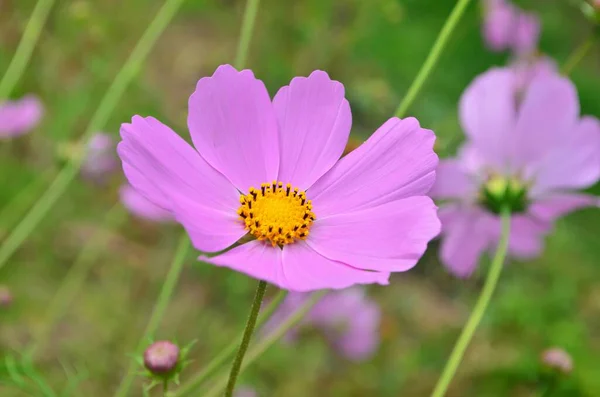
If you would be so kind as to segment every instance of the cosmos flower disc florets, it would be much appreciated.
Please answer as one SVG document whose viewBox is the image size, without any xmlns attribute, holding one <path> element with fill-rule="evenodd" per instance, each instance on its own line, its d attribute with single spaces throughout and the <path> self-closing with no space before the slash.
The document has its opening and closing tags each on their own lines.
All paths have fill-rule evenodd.
<svg viewBox="0 0 600 397">
<path fill-rule="evenodd" d="M 259 240 L 269 240 L 273 247 L 286 245 L 300 239 L 305 239 L 308 235 L 310 226 L 315 219 L 315 215 L 312 211 L 312 202 L 306 198 L 306 193 L 294 187 L 289 183 L 284 186 L 282 182 L 273 181 L 272 183 L 263 183 L 260 189 L 250 188 L 249 194 L 240 196 L 241 207 L 237 211 L 244 223 L 247 231 Z"/>
</svg>

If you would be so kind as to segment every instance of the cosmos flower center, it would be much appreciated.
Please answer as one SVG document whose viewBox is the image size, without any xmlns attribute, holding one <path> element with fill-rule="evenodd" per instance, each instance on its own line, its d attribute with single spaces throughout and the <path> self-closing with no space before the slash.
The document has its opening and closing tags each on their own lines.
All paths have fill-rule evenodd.
<svg viewBox="0 0 600 397">
<path fill-rule="evenodd" d="M 491 175 L 488 179 L 479 192 L 479 200 L 480 204 L 490 211 L 499 215 L 503 208 L 509 209 L 511 213 L 521 213 L 525 211 L 528 203 L 527 194 L 527 185 L 520 179 L 516 177 L 507 177 L 499 175 Z"/>
<path fill-rule="evenodd" d="M 248 194 L 240 197 L 241 205 L 237 212 L 245 224 L 245 228 L 248 232 L 259 240 L 269 240 L 273 246 L 283 246 L 308 237 L 310 227 L 315 219 L 315 215 L 312 211 L 312 202 L 306 199 L 306 193 L 297 188 L 293 188 L 289 182 L 285 185 L 281 182 L 274 181 L 270 183 L 263 183 L 259 189 L 251 187 Z"/>
</svg>

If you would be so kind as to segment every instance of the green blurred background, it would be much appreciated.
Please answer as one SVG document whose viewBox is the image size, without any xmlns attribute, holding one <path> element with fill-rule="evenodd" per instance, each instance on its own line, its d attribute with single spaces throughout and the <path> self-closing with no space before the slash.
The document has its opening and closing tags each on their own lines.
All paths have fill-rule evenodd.
<svg viewBox="0 0 600 397">
<path fill-rule="evenodd" d="M 105 222 L 106 213 L 118 200 L 119 175 L 106 188 L 77 180 L 0 273 L 0 283 L 10 287 L 15 299 L 11 306 L 0 309 L 0 356 L 21 351 L 44 319 L 46 308 L 84 244 L 100 229 L 109 234 L 107 244 L 99 250 L 82 292 L 54 331 L 35 365 L 57 389 L 66 381 L 62 362 L 89 374 L 73 395 L 112 396 L 146 324 L 181 232 L 177 225 L 158 225 L 128 216 L 123 222 Z M 600 212 L 586 209 L 559 221 L 542 257 L 529 263 L 508 263 L 491 306 L 452 385 L 448 396 L 533 396 L 538 394 L 539 355 L 547 346 L 562 346 L 573 356 L 575 369 L 552 396 L 600 396 L 600 276 L 598 235 Z M 354 117 L 353 136 L 362 140 L 391 116 L 421 65 L 455 1 L 449 0 L 312 0 L 298 1 L 262 0 L 247 65 L 265 82 L 271 94 L 294 77 L 321 68 L 345 84 Z M 367 289 L 382 306 L 381 347 L 372 360 L 358 365 L 341 359 L 318 335 L 311 333 L 294 346 L 277 344 L 243 375 L 240 384 L 252 386 L 263 396 L 428 396 L 480 289 L 485 265 L 469 280 L 456 280 L 437 262 L 435 242 L 418 267 L 407 273 L 393 275 L 390 286 Z M 56 157 L 57 148 L 80 137 L 99 100 L 162 3 L 158 0 L 59 0 L 53 9 L 30 64 L 13 96 L 37 92 L 48 109 L 42 125 L 26 137 L 0 143 L 0 209 L 20 193 L 25 203 L 38 195 L 62 164 Z M 233 62 L 245 2 L 187 0 L 110 118 L 106 131 L 118 137 L 119 125 L 135 114 L 154 115 L 186 136 L 187 100 L 199 78 L 210 74 L 219 64 Z M 256 281 L 231 271 L 198 263 L 191 252 L 183 275 L 157 337 L 186 343 L 197 338 L 191 357 L 195 360 L 182 375 L 183 381 L 205 363 L 242 330 Z M 437 133 L 439 156 L 451 156 L 462 138 L 456 115 L 456 102 L 469 81 L 492 65 L 505 65 L 509 55 L 489 53 L 482 41 L 479 3 L 473 0 L 433 73 L 408 113 Z M 594 28 L 567 0 L 518 1 L 543 19 L 541 50 L 561 64 Z M 5 71 L 36 1 L 32 0 L 0 0 L 0 73 Z M 571 76 L 578 86 L 583 114 L 600 115 L 600 46 L 596 44 Z M 0 242 L 23 215 L 17 211 L 1 219 Z M 0 396 L 20 396 L 0 385 Z M 22 190 L 36 182 L 40 185 L 23 196 Z M 131 395 L 141 395 L 141 381 Z"/>
</svg>

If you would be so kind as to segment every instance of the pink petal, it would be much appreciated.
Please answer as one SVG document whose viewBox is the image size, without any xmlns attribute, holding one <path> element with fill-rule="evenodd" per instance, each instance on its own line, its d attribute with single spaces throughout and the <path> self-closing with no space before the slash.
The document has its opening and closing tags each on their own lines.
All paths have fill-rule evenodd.
<svg viewBox="0 0 600 397">
<path fill-rule="evenodd" d="M 470 199 L 476 195 L 478 188 L 477 183 L 467 171 L 461 160 L 457 159 L 450 159 L 446 160 L 441 160 L 436 171 L 436 181 L 428 195 L 437 199 Z"/>
<path fill-rule="evenodd" d="M 560 217 L 577 210 L 588 207 L 596 207 L 600 206 L 600 199 L 596 196 L 586 194 L 570 193 L 557 193 L 539 199 L 532 203 L 528 211 L 530 215 L 539 220 L 544 222 L 551 223 Z"/>
<path fill-rule="evenodd" d="M 508 254 L 512 257 L 524 260 L 531 259 L 540 255 L 543 248 L 543 242 L 545 235 L 551 230 L 551 225 L 545 222 L 541 222 L 528 214 L 516 214 L 511 217 L 510 234 L 508 248 Z M 501 234 L 501 219 L 497 216 L 489 216 L 489 232 L 494 242 L 490 248 L 491 254 L 495 253 Z"/>
<path fill-rule="evenodd" d="M 122 160 L 125 173 L 131 185 L 152 203 L 173 213 L 179 223 L 183 223 L 188 230 L 195 246 L 202 251 L 219 251 L 232 244 L 244 234 L 243 226 L 237 220 L 236 211 L 239 205 L 239 193 L 231 183 L 206 163 L 191 146 L 168 127 L 151 117 L 145 118 L 134 116 L 131 124 L 123 124 L 121 130 L 122 141 L 118 144 L 118 153 Z"/>
<path fill-rule="evenodd" d="M 364 208 L 375 206 L 411 196 L 427 194 L 435 179 L 435 169 L 439 160 L 433 150 L 435 137 L 432 131 L 420 128 L 418 121 L 413 118 L 400 119 L 392 118 L 385 123 L 362 145 L 344 157 L 309 189 L 307 195 L 313 202 L 314 211 L 317 218 L 354 211 Z"/>
<path fill-rule="evenodd" d="M 594 117 L 583 117 L 577 125 L 570 129 L 564 138 L 554 147 L 546 152 L 544 157 L 530 168 L 531 177 L 534 181 L 530 194 L 536 197 L 542 197 L 548 192 L 560 189 L 578 189 L 585 188 L 595 183 L 600 177 L 600 122 Z"/>
<path fill-rule="evenodd" d="M 282 251 L 279 247 L 273 247 L 269 244 L 262 241 L 255 240 L 236 247 L 224 253 L 214 257 L 208 257 L 202 256 L 197 259 L 219 266 L 223 266 L 248 275 L 257 279 L 266 281 L 286 290 L 286 280 L 283 274 Z"/>
<path fill-rule="evenodd" d="M 478 151 L 481 157 L 489 165 L 501 170 L 506 167 L 510 157 L 514 138 L 513 134 L 517 117 L 515 108 L 516 88 L 516 75 L 512 70 L 508 69 L 493 68 L 476 78 L 466 89 L 459 102 L 459 115 L 462 126 L 473 147 Z"/>
<path fill-rule="evenodd" d="M 476 268 L 478 264 L 480 256 L 493 242 L 489 232 L 489 217 L 482 211 L 477 208 L 471 207 L 466 208 L 455 206 L 440 209 L 440 217 L 443 229 L 440 253 L 442 261 L 450 272 L 459 277 L 465 278 L 470 276 Z"/>
<path fill-rule="evenodd" d="M 427 243 L 440 232 L 440 222 L 437 216 L 437 208 L 428 196 L 411 197 L 350 213 L 335 215 L 316 220 L 311 229 L 307 242 L 315 251 L 329 259 L 346 263 L 355 268 L 387 272 L 396 271 L 406 271 L 414 266 L 426 250 Z"/>
<path fill-rule="evenodd" d="M 342 289 L 357 284 L 375 284 L 388 285 L 389 273 L 365 271 L 352 267 L 340 262 L 328 259 L 318 253 L 305 242 L 301 241 L 283 247 L 283 270 L 286 283 L 281 288 L 302 292 L 323 289 Z"/>
<path fill-rule="evenodd" d="M 280 159 L 279 180 L 289 182 L 305 191 L 320 177 L 331 168 L 342 155 L 349 136 L 352 120 L 349 103 L 344 97 L 344 88 L 342 84 L 329 78 L 328 74 L 322 71 L 314 71 L 308 78 L 297 77 L 292 80 L 289 86 L 282 87 L 274 98 L 273 102 L 279 125 Z"/>
<path fill-rule="evenodd" d="M 125 184 L 120 188 L 119 193 L 120 199 L 123 205 L 133 214 L 142 218 L 148 219 L 148 220 L 160 222 L 172 220 L 173 218 L 172 214 L 168 211 L 155 205 L 146 199 L 131 186 L 129 184 Z"/>
<path fill-rule="evenodd" d="M 44 113 L 43 106 L 38 98 L 32 95 L 28 95 L 19 100 L 12 101 L 8 101 L 0 103 L 0 138 L 5 137 L 17 136 L 28 132 L 38 124 Z"/>
<path fill-rule="evenodd" d="M 517 54 L 526 55 L 532 54 L 536 49 L 538 44 L 540 31 L 540 23 L 539 19 L 536 15 L 520 11 L 515 16 L 512 37 L 513 35 L 512 44 L 513 49 Z"/>
<path fill-rule="evenodd" d="M 518 120 L 515 128 L 514 143 L 514 156 L 512 165 L 517 168 L 527 166 L 541 159 L 547 154 L 570 140 L 569 136 L 578 123 L 579 103 L 575 87 L 568 79 L 557 74 L 543 74 L 537 76 L 527 88 L 520 106 Z M 505 139 L 511 138 L 505 135 Z"/>
<path fill-rule="evenodd" d="M 269 95 L 263 83 L 255 77 L 249 69 L 239 72 L 229 65 L 221 65 L 211 77 L 206 77 L 199 80 L 195 91 L 189 100 L 188 124 L 195 147 L 206 161 L 225 176 L 242 192 L 247 192 L 250 186 L 259 187 L 261 183 L 270 182 L 277 179 L 279 163 L 279 155 L 277 123 Z"/>
<path fill-rule="evenodd" d="M 514 20 L 515 14 L 515 8 L 501 1 L 489 2 L 484 18 L 483 29 L 483 35 L 487 46 L 494 51 L 502 51 L 506 49 L 510 46 L 511 42 L 512 31 L 511 27 Z"/>
</svg>

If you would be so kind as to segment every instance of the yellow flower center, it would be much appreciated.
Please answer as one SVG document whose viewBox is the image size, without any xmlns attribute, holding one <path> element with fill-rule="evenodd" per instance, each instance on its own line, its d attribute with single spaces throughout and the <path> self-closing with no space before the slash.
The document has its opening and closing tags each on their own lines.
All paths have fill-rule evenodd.
<svg viewBox="0 0 600 397">
<path fill-rule="evenodd" d="M 241 205 L 237 212 L 245 224 L 246 230 L 259 240 L 269 240 L 273 246 L 282 246 L 306 238 L 309 233 L 310 226 L 315 219 L 315 215 L 312 211 L 311 201 L 306 199 L 306 193 L 297 188 L 293 188 L 289 183 L 284 186 L 282 182 L 273 181 L 272 183 L 263 183 L 259 189 L 251 187 L 248 194 L 240 197 Z"/>
<path fill-rule="evenodd" d="M 490 211 L 494 213 L 499 214 L 504 207 L 508 208 L 513 213 L 519 213 L 523 212 L 527 209 L 528 203 L 527 191 L 528 185 L 523 181 L 517 177 L 506 177 L 499 175 L 490 175 L 488 179 L 484 184 L 479 193 L 479 202 Z"/>
</svg>

